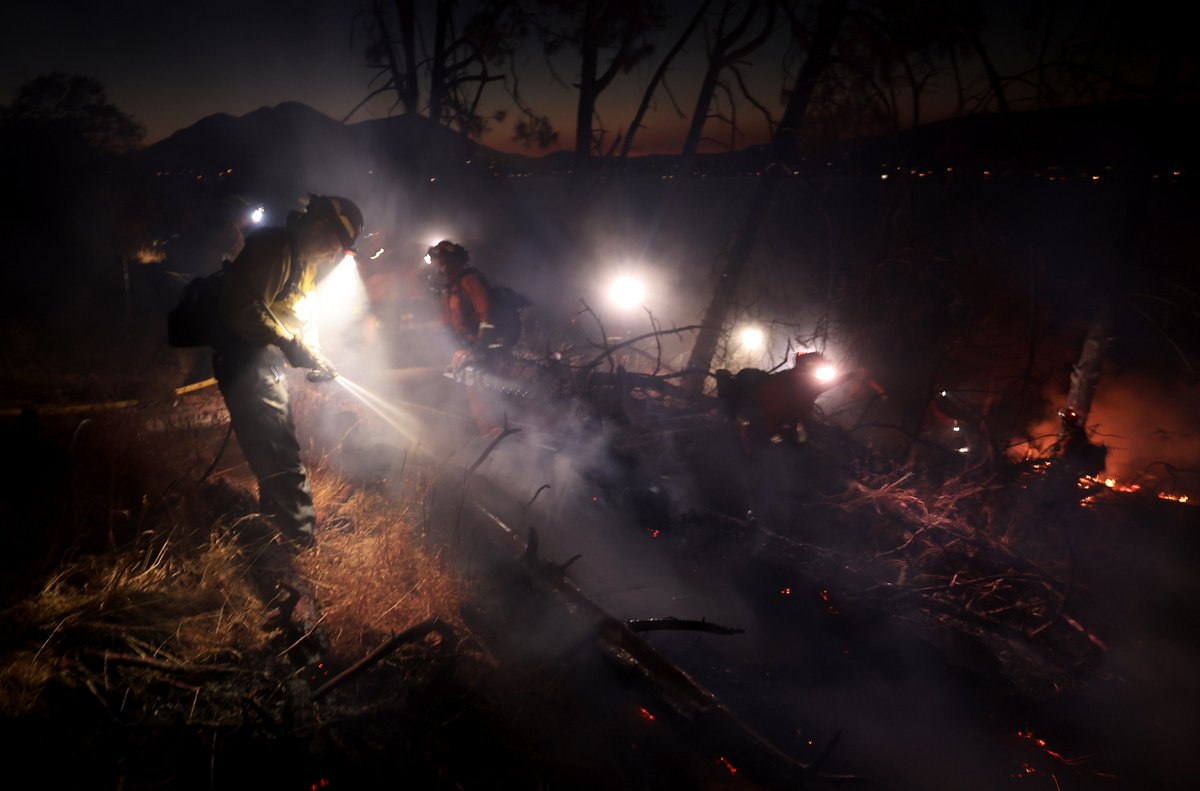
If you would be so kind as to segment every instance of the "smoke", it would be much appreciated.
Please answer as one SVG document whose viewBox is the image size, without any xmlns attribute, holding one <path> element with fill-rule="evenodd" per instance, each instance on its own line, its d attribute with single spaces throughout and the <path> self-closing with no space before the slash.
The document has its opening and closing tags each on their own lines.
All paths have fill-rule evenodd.
<svg viewBox="0 0 1200 791">
<path fill-rule="evenodd" d="M 1200 395 L 1197 386 L 1178 381 L 1168 381 L 1140 372 L 1108 373 L 1100 380 L 1087 421 L 1090 439 L 1108 449 L 1105 473 L 1125 483 L 1139 483 L 1179 494 L 1200 492 L 1200 415 L 1194 407 Z M 1046 394 L 1048 404 L 1047 413 L 1028 430 L 1036 442 L 1016 449 L 1017 456 L 1029 450 L 1045 452 L 1054 441 L 1058 430 L 1057 408 L 1066 403 L 1067 393 L 1060 387 L 1051 387 Z"/>
</svg>

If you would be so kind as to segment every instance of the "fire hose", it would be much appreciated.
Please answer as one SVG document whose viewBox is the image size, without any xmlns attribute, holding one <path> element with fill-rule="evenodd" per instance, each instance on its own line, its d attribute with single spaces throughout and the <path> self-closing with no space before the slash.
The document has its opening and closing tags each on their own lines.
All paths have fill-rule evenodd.
<svg viewBox="0 0 1200 791">
<path fill-rule="evenodd" d="M 143 401 L 139 399 L 123 400 L 84 404 L 32 406 L 0 408 L 0 417 L 17 417 L 26 409 L 32 408 L 40 414 L 53 415 L 71 414 L 130 408 L 141 405 Z M 209 378 L 204 380 L 175 388 L 171 391 L 177 396 L 186 395 L 216 384 L 216 378 Z"/>
</svg>

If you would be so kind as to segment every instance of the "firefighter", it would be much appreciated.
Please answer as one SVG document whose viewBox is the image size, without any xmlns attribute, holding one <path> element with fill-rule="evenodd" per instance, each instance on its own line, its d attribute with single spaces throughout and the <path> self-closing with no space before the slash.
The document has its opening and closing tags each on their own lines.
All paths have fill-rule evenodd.
<svg viewBox="0 0 1200 791">
<path fill-rule="evenodd" d="M 742 369 L 735 374 L 723 369 L 716 372 L 717 394 L 727 418 L 736 424 L 743 451 L 751 455 L 755 448 L 767 444 L 801 445 L 807 442 L 816 409 L 815 402 L 822 393 L 853 379 L 871 387 L 882 397 L 886 397 L 881 387 L 867 376 L 863 370 L 838 374 L 825 356 L 816 352 L 797 352 L 792 368 L 774 372 L 769 372 L 754 368 Z"/>
<path fill-rule="evenodd" d="M 282 367 L 284 358 L 294 367 L 309 370 L 309 380 L 329 379 L 336 375 L 329 363 L 301 338 L 305 322 L 300 313 L 301 301 L 356 242 L 363 225 L 361 210 L 349 200 L 336 196 L 312 195 L 304 211 L 290 213 L 285 227 L 268 227 L 251 232 L 242 251 L 225 269 L 218 302 L 218 326 L 212 342 L 214 371 L 241 448 L 259 484 L 260 510 L 271 518 L 283 537 L 299 548 L 313 545 L 315 538 L 316 521 L 310 484 L 301 457 Z"/>
<path fill-rule="evenodd" d="M 469 365 L 485 371 L 494 369 L 502 357 L 508 353 L 515 342 L 519 326 L 504 317 L 494 289 L 479 271 L 469 265 L 470 255 L 466 247 L 444 239 L 427 250 L 426 262 L 435 266 L 443 281 L 442 319 L 451 331 L 457 347 L 451 358 L 449 372 L 457 374 Z M 491 399 L 475 384 L 468 382 L 467 392 L 473 416 L 481 435 L 493 439 L 501 433 L 501 423 Z"/>
<path fill-rule="evenodd" d="M 370 247 L 378 249 L 374 255 L 357 257 L 356 263 L 366 291 L 369 313 L 364 330 L 364 339 L 367 344 L 381 349 L 385 363 L 390 367 L 435 365 L 429 333 L 441 328 L 438 318 L 442 296 L 440 285 L 432 290 L 427 279 L 430 274 L 438 275 L 422 265 L 401 263 L 398 255 L 383 249 L 381 235 L 374 235 Z"/>
</svg>

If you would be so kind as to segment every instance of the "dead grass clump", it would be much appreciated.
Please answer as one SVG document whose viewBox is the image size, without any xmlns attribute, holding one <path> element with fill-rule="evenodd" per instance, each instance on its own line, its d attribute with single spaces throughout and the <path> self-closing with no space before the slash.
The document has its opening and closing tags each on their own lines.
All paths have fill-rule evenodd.
<svg viewBox="0 0 1200 791">
<path fill-rule="evenodd" d="M 97 684 L 108 656 L 121 656 L 146 662 L 185 667 L 233 661 L 265 647 L 270 637 L 265 628 L 269 614 L 245 578 L 245 562 L 231 538 L 215 538 L 198 551 L 174 556 L 167 541 L 107 556 L 89 557 L 65 567 L 36 594 L 0 613 L 0 625 L 6 637 L 0 672 L 0 712 L 14 716 L 32 708 L 41 690 L 53 678 L 65 683 Z"/>
<path fill-rule="evenodd" d="M 410 512 L 376 492 L 358 490 L 338 506 L 336 516 L 325 518 L 315 551 L 303 553 L 297 563 L 312 586 L 325 618 L 321 623 L 339 659 L 355 659 L 374 648 L 386 638 L 435 615 L 456 626 L 462 597 L 461 582 L 451 575 L 441 557 L 428 551 L 419 539 Z M 316 500 L 320 511 L 326 492 L 338 488 L 329 476 L 316 475 Z"/>
</svg>

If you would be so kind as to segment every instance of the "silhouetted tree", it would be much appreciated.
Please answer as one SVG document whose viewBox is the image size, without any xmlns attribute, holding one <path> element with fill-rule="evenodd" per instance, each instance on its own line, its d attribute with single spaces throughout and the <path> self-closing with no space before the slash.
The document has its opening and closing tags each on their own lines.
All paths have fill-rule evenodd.
<svg viewBox="0 0 1200 791">
<path fill-rule="evenodd" d="M 372 83 L 380 83 L 342 119 L 347 120 L 374 98 L 391 93 L 396 97 L 391 107 L 408 116 L 423 113 L 434 122 L 477 138 L 486 130 L 488 119 L 479 110 L 487 86 L 506 81 L 505 67 L 512 67 L 514 49 L 527 33 L 516 0 L 489 0 L 465 10 L 454 0 L 438 0 L 433 7 L 432 19 L 421 18 L 414 0 L 394 0 L 389 5 L 380 0 L 372 0 L 363 6 L 357 18 L 368 39 L 365 52 L 369 65 L 378 71 Z"/>
<path fill-rule="evenodd" d="M 60 140 L 76 142 L 97 153 L 120 154 L 136 148 L 145 136 L 145 127 L 111 103 L 103 86 L 93 78 L 81 75 L 56 72 L 34 78 L 20 87 L 10 104 L 0 109 L 0 123 L 11 132 L 23 127 L 43 136 L 48 135 Z"/>
<path fill-rule="evenodd" d="M 642 122 L 659 86 L 663 82 L 672 63 L 697 28 L 711 4 L 712 0 L 703 0 L 675 42 L 660 63 L 645 90 L 625 136 L 620 155 L 622 159 L 627 158 L 637 131 L 643 126 Z M 680 118 L 685 117 L 679 111 Z"/>
<path fill-rule="evenodd" d="M 809 42 L 807 58 L 789 94 L 788 102 L 772 141 L 770 162 L 760 178 L 725 258 L 724 267 L 716 284 L 687 364 L 690 375 L 688 385 L 698 393 L 702 389 L 747 262 L 756 241 L 759 228 L 767 215 L 769 203 L 794 156 L 800 127 L 823 72 L 831 60 L 838 35 L 846 16 L 847 0 L 821 0 L 817 7 L 815 26 L 810 31 L 798 16 L 790 19 L 793 35 Z"/>
<path fill-rule="evenodd" d="M 534 6 L 537 13 L 535 23 L 548 58 L 568 48 L 579 54 L 579 68 L 574 85 L 579 91 L 576 113 L 575 164 L 577 173 L 586 171 L 593 154 L 601 151 L 605 130 L 597 122 L 596 104 L 599 97 L 611 84 L 618 73 L 627 73 L 652 53 L 651 34 L 663 26 L 663 16 L 661 0 L 546 0 L 541 0 Z"/>
<path fill-rule="evenodd" d="M 759 108 L 763 106 L 748 91 L 739 71 L 739 62 L 756 51 L 774 31 L 778 4 L 775 0 L 724 0 L 713 29 L 708 36 L 706 68 L 702 77 L 688 131 L 681 152 L 682 158 L 679 170 L 681 175 L 688 175 L 707 123 L 711 118 L 720 117 L 712 112 L 714 97 L 719 89 L 732 97 L 732 92 L 722 79 L 726 71 L 732 72 L 740 87 L 743 97 Z M 730 99 L 730 117 L 724 119 L 730 127 L 731 143 L 737 135 L 736 104 Z"/>
<path fill-rule="evenodd" d="M 20 200 L 11 201 L 8 209 L 0 214 L 0 237 L 13 249 L 31 249 L 31 243 L 38 242 L 36 255 L 10 257 L 6 263 L 6 297 L 14 311 L 39 311 L 48 306 L 62 307 L 73 293 L 89 295 L 93 299 L 120 289 L 120 257 L 127 252 L 137 233 L 138 216 L 130 208 L 132 191 L 120 155 L 133 150 L 145 135 L 142 125 L 110 102 L 102 85 L 91 77 L 64 73 L 52 73 L 36 77 L 19 88 L 10 104 L 0 107 L 0 168 L 5 174 L 6 187 Z"/>
</svg>

